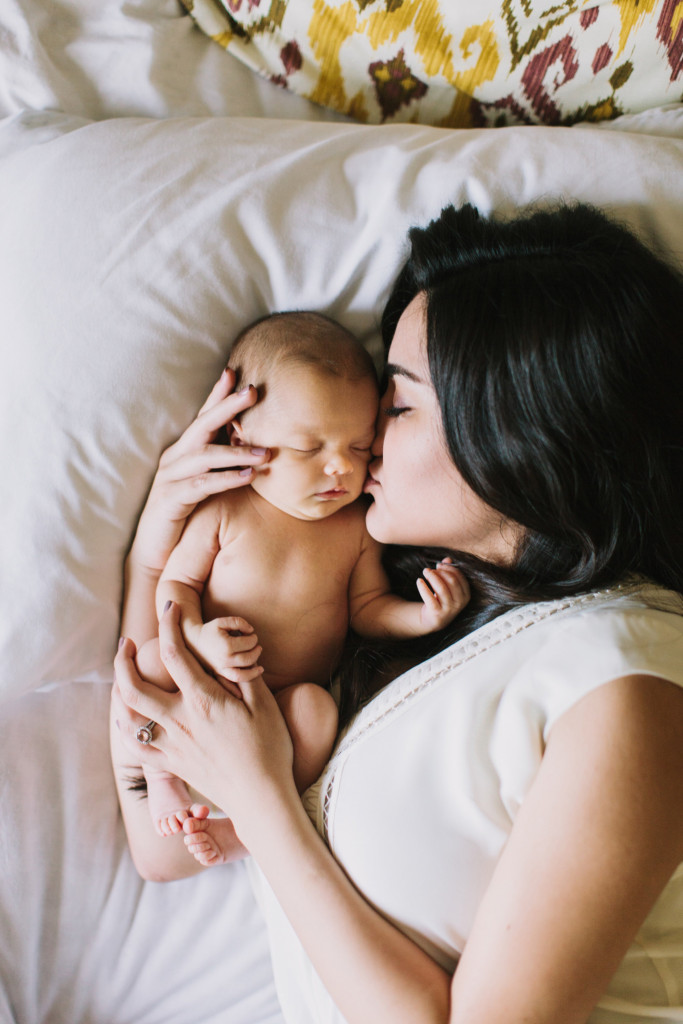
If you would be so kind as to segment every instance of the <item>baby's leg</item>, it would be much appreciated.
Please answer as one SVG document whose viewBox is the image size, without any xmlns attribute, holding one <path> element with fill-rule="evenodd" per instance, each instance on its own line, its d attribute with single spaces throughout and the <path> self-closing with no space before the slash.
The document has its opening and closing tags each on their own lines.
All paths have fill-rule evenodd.
<svg viewBox="0 0 683 1024">
<path fill-rule="evenodd" d="M 292 740 L 294 749 L 293 772 L 297 788 L 301 794 L 318 779 L 332 752 L 338 729 L 338 714 L 335 702 L 331 694 L 320 686 L 312 683 L 300 683 L 288 687 L 274 694 L 287 724 Z"/>
<path fill-rule="evenodd" d="M 232 823 L 228 818 L 208 818 L 209 810 L 206 806 L 195 804 L 191 806 L 191 816 L 183 824 L 186 847 L 199 863 L 207 868 L 241 859 L 249 854 L 239 839 Z"/>
<path fill-rule="evenodd" d="M 182 831 L 183 822 L 189 817 L 192 799 L 184 782 L 173 774 L 153 768 L 143 763 L 142 767 L 147 785 L 149 809 L 156 831 L 162 836 L 169 836 Z M 177 688 L 160 659 L 158 639 L 147 641 L 141 648 L 136 659 L 139 670 L 144 678 L 171 691 Z M 141 747 L 142 754 L 145 747 Z"/>
</svg>

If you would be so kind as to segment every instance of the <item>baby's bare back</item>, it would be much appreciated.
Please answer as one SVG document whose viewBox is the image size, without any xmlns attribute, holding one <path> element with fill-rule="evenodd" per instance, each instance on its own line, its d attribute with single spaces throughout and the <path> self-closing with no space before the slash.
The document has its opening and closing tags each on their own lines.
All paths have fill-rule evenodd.
<svg viewBox="0 0 683 1024">
<path fill-rule="evenodd" d="M 312 522 L 293 518 L 260 499 L 251 490 L 231 493 L 226 501 L 220 548 L 206 584 L 202 605 L 205 620 L 225 615 L 240 615 L 252 625 L 264 650 L 260 659 L 266 683 L 274 690 L 304 680 L 327 684 L 338 661 L 348 626 L 348 594 L 350 575 L 360 555 L 364 534 L 364 508 L 358 503 L 346 507 L 328 518 Z"/>
</svg>

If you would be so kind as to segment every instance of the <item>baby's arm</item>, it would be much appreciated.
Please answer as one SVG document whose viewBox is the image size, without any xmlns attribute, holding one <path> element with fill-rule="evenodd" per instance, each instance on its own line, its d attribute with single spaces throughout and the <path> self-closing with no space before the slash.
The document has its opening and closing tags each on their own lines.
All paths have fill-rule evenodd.
<svg viewBox="0 0 683 1024">
<path fill-rule="evenodd" d="M 186 641 L 194 649 L 198 649 L 203 621 L 201 600 L 205 585 L 220 547 L 220 536 L 221 518 L 219 503 L 214 500 L 209 500 L 197 508 L 188 519 L 180 539 L 170 555 L 161 576 L 156 593 L 156 611 L 159 619 L 167 602 L 172 601 L 180 605 L 182 626 Z"/>
<path fill-rule="evenodd" d="M 206 583 L 221 545 L 221 535 L 225 527 L 223 502 L 219 499 L 211 499 L 198 507 L 188 520 L 180 540 L 170 555 L 157 589 L 156 599 L 157 615 L 161 616 L 168 600 L 180 605 L 182 628 L 187 644 L 202 661 L 225 680 L 238 684 L 261 674 L 262 668 L 257 664 L 262 650 L 252 626 L 239 616 L 226 616 L 204 623 L 201 601 Z"/>
<path fill-rule="evenodd" d="M 409 601 L 399 598 L 391 592 L 388 579 L 381 564 L 381 546 L 367 534 L 351 578 L 349 595 L 351 627 L 360 635 L 372 637 L 391 637 L 402 639 L 434 632 L 448 624 L 466 605 L 470 596 L 467 580 L 446 558 L 434 568 L 424 568 L 424 579 L 420 578 L 415 582 L 422 601 Z"/>
</svg>

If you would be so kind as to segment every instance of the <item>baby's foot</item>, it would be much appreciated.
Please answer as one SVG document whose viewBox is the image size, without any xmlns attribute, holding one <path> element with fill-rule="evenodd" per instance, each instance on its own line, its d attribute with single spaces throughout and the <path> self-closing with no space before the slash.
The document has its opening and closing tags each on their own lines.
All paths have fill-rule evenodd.
<svg viewBox="0 0 683 1024">
<path fill-rule="evenodd" d="M 247 850 L 240 841 L 230 820 L 226 818 L 208 819 L 209 809 L 202 805 L 192 805 L 191 815 L 183 822 L 184 840 L 186 847 L 199 863 L 208 868 L 240 859 L 247 855 Z"/>
<path fill-rule="evenodd" d="M 184 821 L 190 817 L 191 797 L 184 782 L 173 775 L 148 775 L 148 791 L 149 809 L 155 829 L 159 835 L 166 837 L 182 832 Z"/>
</svg>

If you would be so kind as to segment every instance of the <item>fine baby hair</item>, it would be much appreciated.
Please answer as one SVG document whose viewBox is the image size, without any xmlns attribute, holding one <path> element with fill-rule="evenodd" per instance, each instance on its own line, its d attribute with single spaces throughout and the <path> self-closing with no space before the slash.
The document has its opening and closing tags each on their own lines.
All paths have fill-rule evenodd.
<svg viewBox="0 0 683 1024">
<path fill-rule="evenodd" d="M 252 383 L 263 397 L 264 382 L 273 378 L 279 369 L 296 365 L 313 367 L 325 373 L 353 380 L 376 375 L 372 358 L 358 340 L 345 327 L 323 314 L 306 311 L 277 312 L 259 319 L 248 326 L 237 337 L 231 350 L 228 364 L 236 373 L 236 388 Z"/>
</svg>

